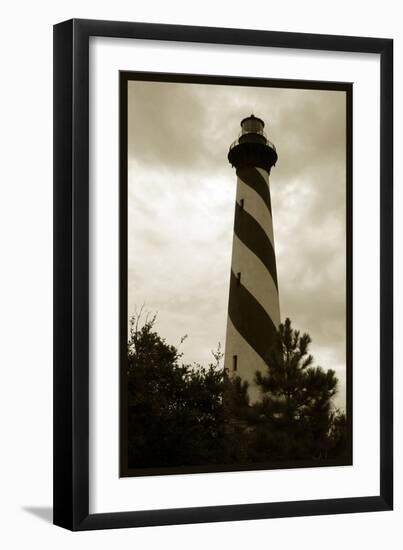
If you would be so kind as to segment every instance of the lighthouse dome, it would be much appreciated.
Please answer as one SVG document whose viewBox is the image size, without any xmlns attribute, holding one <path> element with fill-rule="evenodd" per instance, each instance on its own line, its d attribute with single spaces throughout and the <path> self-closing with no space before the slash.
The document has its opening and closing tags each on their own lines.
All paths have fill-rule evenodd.
<svg viewBox="0 0 403 550">
<path fill-rule="evenodd" d="M 242 135 L 252 133 L 264 135 L 264 121 L 252 114 L 250 116 L 245 118 L 241 121 Z"/>
</svg>

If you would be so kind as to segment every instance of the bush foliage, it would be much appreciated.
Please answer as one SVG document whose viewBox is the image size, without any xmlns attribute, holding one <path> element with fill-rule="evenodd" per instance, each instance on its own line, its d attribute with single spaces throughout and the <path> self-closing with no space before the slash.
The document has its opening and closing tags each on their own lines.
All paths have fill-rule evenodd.
<svg viewBox="0 0 403 550">
<path fill-rule="evenodd" d="M 221 363 L 223 356 L 220 347 L 212 354 L 212 361 L 208 366 L 183 364 L 178 347 L 170 345 L 155 331 L 156 316 L 148 317 L 141 324 L 141 313 L 131 319 L 127 359 L 127 421 L 128 462 L 129 468 L 153 468 L 261 463 L 272 464 L 287 462 L 334 459 L 344 459 L 347 455 L 346 416 L 333 408 L 332 403 L 338 384 L 334 371 L 312 366 L 313 358 L 308 352 L 310 337 L 293 329 L 289 319 L 279 326 L 276 342 L 268 355 L 267 361 L 270 366 L 264 373 L 256 372 L 256 381 L 261 391 L 261 400 L 254 404 L 249 403 L 247 383 L 225 371 Z"/>
</svg>

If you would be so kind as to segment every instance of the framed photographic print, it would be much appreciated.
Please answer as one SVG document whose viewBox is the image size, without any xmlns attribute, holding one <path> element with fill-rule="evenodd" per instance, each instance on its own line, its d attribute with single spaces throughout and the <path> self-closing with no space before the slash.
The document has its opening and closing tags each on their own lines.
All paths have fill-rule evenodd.
<svg viewBox="0 0 403 550">
<path fill-rule="evenodd" d="M 392 101 L 393 47 L 390 39 L 381 39 L 71 19 L 54 27 L 54 228 L 55 232 L 54 419 L 54 523 L 76 530 L 385 510 L 392 509 L 392 344 L 393 340 L 392 277 Z"/>
<path fill-rule="evenodd" d="M 120 72 L 121 116 L 120 272 L 121 382 L 120 472 L 125 476 L 352 464 L 351 341 L 351 174 L 352 84 L 150 73 Z M 303 324 L 304 330 L 293 329 L 291 319 Z M 242 118 L 250 107 L 264 119 L 252 114 Z M 315 366 L 314 360 L 333 368 L 325 369 Z"/>
</svg>

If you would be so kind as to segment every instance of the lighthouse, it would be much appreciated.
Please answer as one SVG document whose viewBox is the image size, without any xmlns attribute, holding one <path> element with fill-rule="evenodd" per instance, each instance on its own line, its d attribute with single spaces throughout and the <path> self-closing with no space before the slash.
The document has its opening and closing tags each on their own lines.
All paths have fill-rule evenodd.
<svg viewBox="0 0 403 550">
<path fill-rule="evenodd" d="M 273 343 L 276 331 L 280 322 L 280 308 L 273 229 L 269 175 L 277 160 L 277 153 L 275 147 L 267 138 L 264 131 L 264 121 L 253 114 L 241 121 L 241 131 L 237 140 L 230 146 L 228 157 L 230 163 L 236 170 L 237 179 L 228 312 L 224 365 L 228 373 L 238 376 L 249 384 L 249 396 L 251 403 L 258 401 L 260 397 L 259 390 L 254 381 L 256 370 L 265 371 L 268 365 L 268 351 Z"/>
</svg>

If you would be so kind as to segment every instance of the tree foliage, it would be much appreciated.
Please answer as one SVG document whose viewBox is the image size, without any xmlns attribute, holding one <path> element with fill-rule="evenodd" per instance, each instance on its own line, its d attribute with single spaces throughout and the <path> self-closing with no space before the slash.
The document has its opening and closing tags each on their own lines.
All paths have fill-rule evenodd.
<svg viewBox="0 0 403 550">
<path fill-rule="evenodd" d="M 261 420 L 258 431 L 261 442 L 272 457 L 277 459 L 326 458 L 334 451 L 335 445 L 334 438 L 336 434 L 333 424 L 339 421 L 338 414 L 333 409 L 332 399 L 337 391 L 338 381 L 333 370 L 326 370 L 313 366 L 313 357 L 308 352 L 311 337 L 307 334 L 301 334 L 292 328 L 290 319 L 287 318 L 284 324 L 280 324 L 275 343 L 269 352 L 267 359 L 268 367 L 265 373 L 256 372 L 256 382 L 262 391 L 262 400 L 254 407 L 259 411 Z"/>
<path fill-rule="evenodd" d="M 129 465 L 140 468 L 149 467 L 162 467 L 172 465 L 190 465 L 215 462 L 218 447 L 222 439 L 223 410 L 222 401 L 223 373 L 217 366 L 218 359 L 207 367 L 180 364 L 181 355 L 175 347 L 167 344 L 153 329 L 155 316 L 146 320 L 142 327 L 138 327 L 138 318 L 132 321 L 128 351 L 127 372 Z"/>
<path fill-rule="evenodd" d="M 334 372 L 312 366 L 313 359 L 308 353 L 310 337 L 293 330 L 288 319 L 279 328 L 276 343 L 268 357 L 269 367 L 265 373 L 256 372 L 256 382 L 261 388 L 262 400 L 250 405 L 247 383 L 225 371 L 221 364 L 223 356 L 220 346 L 212 354 L 212 361 L 208 366 L 183 364 L 181 360 L 180 345 L 186 337 L 182 339 L 178 347 L 168 344 L 155 330 L 156 317 L 147 315 L 143 323 L 141 311 L 131 319 L 127 359 L 127 421 L 128 464 L 130 468 L 152 468 L 269 462 L 287 460 L 335 458 L 343 456 L 346 448 L 346 417 L 332 409 L 332 399 L 337 389 L 337 379 Z"/>
</svg>

